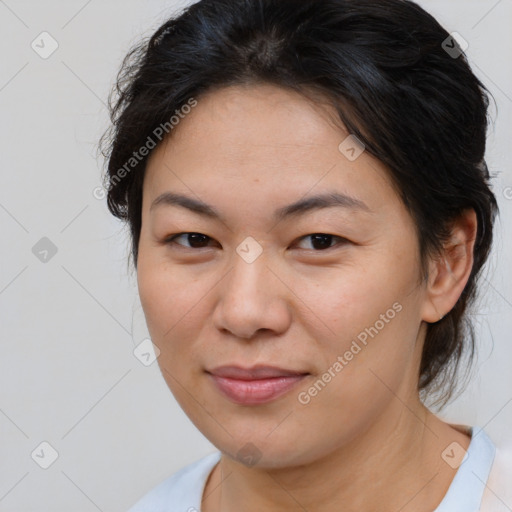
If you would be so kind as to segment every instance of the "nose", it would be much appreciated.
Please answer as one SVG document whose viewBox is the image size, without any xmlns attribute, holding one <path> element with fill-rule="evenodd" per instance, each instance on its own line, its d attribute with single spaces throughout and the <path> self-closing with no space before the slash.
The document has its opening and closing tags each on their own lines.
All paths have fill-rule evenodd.
<svg viewBox="0 0 512 512">
<path fill-rule="evenodd" d="M 291 321 L 290 300 L 292 293 L 278 273 L 268 265 L 266 259 L 260 256 L 255 262 L 248 263 L 235 254 L 233 260 L 233 267 L 216 288 L 219 295 L 213 316 L 214 325 L 225 333 L 229 333 L 238 338 L 251 339 L 260 331 L 271 331 L 275 336 L 284 333 L 289 327 Z"/>
</svg>

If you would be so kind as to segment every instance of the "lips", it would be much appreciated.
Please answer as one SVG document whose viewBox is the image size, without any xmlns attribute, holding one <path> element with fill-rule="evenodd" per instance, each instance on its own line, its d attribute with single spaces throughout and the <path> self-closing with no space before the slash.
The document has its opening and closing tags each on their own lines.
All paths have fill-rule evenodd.
<svg viewBox="0 0 512 512">
<path fill-rule="evenodd" d="M 231 401 L 240 405 L 260 405 L 275 400 L 289 391 L 299 382 L 306 377 L 309 373 L 270 366 L 259 366 L 251 368 L 244 368 L 237 366 L 222 366 L 207 372 L 220 392 Z"/>
</svg>

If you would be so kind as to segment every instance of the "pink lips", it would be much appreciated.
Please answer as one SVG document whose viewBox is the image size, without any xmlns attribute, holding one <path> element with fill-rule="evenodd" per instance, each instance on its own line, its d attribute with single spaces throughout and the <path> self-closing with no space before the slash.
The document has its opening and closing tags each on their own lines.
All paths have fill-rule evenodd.
<svg viewBox="0 0 512 512">
<path fill-rule="evenodd" d="M 242 405 L 256 405 L 266 403 L 276 399 L 286 393 L 308 374 L 305 373 L 268 366 L 260 366 L 250 369 L 246 369 L 235 366 L 222 366 L 208 372 L 217 387 L 227 398 L 236 403 Z"/>
</svg>

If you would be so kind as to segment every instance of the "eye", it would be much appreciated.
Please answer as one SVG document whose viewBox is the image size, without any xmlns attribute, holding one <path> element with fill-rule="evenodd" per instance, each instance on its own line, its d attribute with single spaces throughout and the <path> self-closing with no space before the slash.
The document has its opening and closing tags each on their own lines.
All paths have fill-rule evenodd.
<svg viewBox="0 0 512 512">
<path fill-rule="evenodd" d="M 315 252 L 324 251 L 336 247 L 331 245 L 332 242 L 336 240 L 336 239 L 340 241 L 337 245 L 345 245 L 349 241 L 339 236 L 329 234 L 319 233 L 314 233 L 300 238 L 299 240 L 311 239 L 311 244 Z M 306 250 L 312 250 L 307 248 Z"/>
<path fill-rule="evenodd" d="M 195 249 L 206 248 L 209 241 L 214 240 L 208 236 L 201 233 L 189 232 L 185 232 L 174 235 L 166 239 L 164 243 L 178 245 L 188 249 Z M 188 242 L 189 246 L 176 242 L 181 238 L 185 239 Z"/>
<path fill-rule="evenodd" d="M 173 235 L 164 240 L 166 244 L 172 244 L 180 246 L 186 249 L 200 249 L 208 247 L 209 242 L 213 240 L 212 238 L 201 233 L 191 232 L 186 232 Z M 314 233 L 300 238 L 299 241 L 311 239 L 311 246 L 314 248 L 301 248 L 307 250 L 313 250 L 314 252 L 325 251 L 334 247 L 337 245 L 344 245 L 349 241 L 339 236 L 322 233 Z M 180 243 L 177 241 L 181 239 L 186 240 L 186 244 Z M 338 240 L 338 244 L 332 245 L 332 242 Z"/>
</svg>

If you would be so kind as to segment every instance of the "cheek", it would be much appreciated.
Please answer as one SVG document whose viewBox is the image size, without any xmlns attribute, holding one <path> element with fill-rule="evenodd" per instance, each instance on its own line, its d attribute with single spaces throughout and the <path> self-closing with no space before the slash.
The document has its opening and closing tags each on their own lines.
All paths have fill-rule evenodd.
<svg viewBox="0 0 512 512">
<path fill-rule="evenodd" d="M 307 276 L 289 276 L 289 281 L 296 284 L 294 289 L 305 306 L 304 310 L 310 318 L 309 325 L 315 327 L 316 333 L 315 339 L 337 340 L 350 340 L 376 323 L 380 329 L 385 321 L 386 327 L 395 317 L 399 306 L 392 307 L 397 301 L 403 308 L 414 299 L 414 294 L 410 293 L 414 286 L 413 272 L 403 271 L 395 276 L 382 258 L 380 262 L 376 261 L 332 269 Z"/>
<path fill-rule="evenodd" d="M 157 360 L 163 377 L 172 393 L 183 409 L 190 412 L 190 395 L 184 389 L 191 389 L 190 383 L 200 366 L 195 349 L 203 323 L 200 319 L 202 299 L 207 290 L 200 280 L 192 278 L 183 278 L 183 273 L 161 261 L 142 251 L 139 256 L 137 275 L 140 299 L 144 312 L 148 329 L 153 343 L 157 346 L 160 352 Z"/>
<path fill-rule="evenodd" d="M 140 298 L 151 339 L 160 351 L 158 362 L 172 391 L 181 392 L 169 378 L 169 373 L 183 382 L 196 378 L 201 372 L 207 352 L 210 348 L 205 342 L 209 337 L 206 332 L 213 309 L 212 298 L 218 278 L 217 272 L 201 270 L 198 266 L 185 267 L 178 265 L 172 265 L 160 254 L 156 251 L 141 249 L 139 256 L 137 278 Z"/>
<path fill-rule="evenodd" d="M 327 407 L 330 400 L 351 404 L 357 409 L 361 400 L 371 402 L 381 391 L 384 395 L 390 393 L 387 387 L 396 391 L 404 378 L 414 379 L 414 362 L 419 323 L 417 319 L 421 301 L 421 295 L 417 286 L 417 274 L 413 254 L 399 260 L 384 253 L 364 264 L 342 269 L 333 269 L 333 272 L 304 281 L 304 301 L 312 307 L 307 323 L 311 328 L 311 338 L 315 340 L 322 363 L 321 374 L 331 368 L 331 373 L 336 375 L 328 385 L 330 389 L 320 401 Z"/>
<path fill-rule="evenodd" d="M 365 304 L 353 314 L 345 314 L 344 310 L 353 312 L 353 308 L 339 309 L 345 328 L 339 327 L 337 337 L 323 338 L 319 352 L 324 354 L 322 368 L 306 385 L 297 391 L 297 402 L 295 418 L 299 423 L 307 424 L 310 428 L 302 434 L 305 445 L 314 445 L 319 450 L 328 453 L 334 443 L 344 444 L 374 423 L 387 408 L 401 403 L 397 396 L 405 398 L 403 390 L 414 389 L 416 379 L 414 363 L 415 359 L 415 329 L 403 300 L 393 302 L 391 293 L 389 300 L 384 297 L 381 303 Z M 318 441 L 318 432 L 322 432 L 322 442 Z"/>
<path fill-rule="evenodd" d="M 155 341 L 172 336 L 172 332 L 182 323 L 186 323 L 189 314 L 200 301 L 205 292 L 205 286 L 197 277 L 186 275 L 177 267 L 172 268 L 166 261 L 149 251 L 142 250 L 139 255 L 137 275 L 139 294 L 150 332 L 156 337 Z"/>
</svg>

